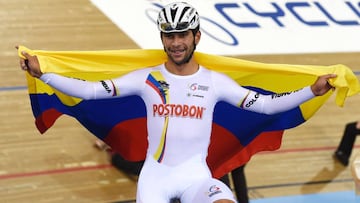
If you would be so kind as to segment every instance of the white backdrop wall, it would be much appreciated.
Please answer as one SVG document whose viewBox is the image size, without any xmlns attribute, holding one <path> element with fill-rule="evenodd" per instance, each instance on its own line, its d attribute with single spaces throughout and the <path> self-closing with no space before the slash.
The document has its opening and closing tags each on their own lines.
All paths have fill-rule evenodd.
<svg viewBox="0 0 360 203">
<path fill-rule="evenodd" d="M 312 1 L 304 0 L 204 0 L 188 0 L 187 2 L 196 7 L 201 17 L 201 24 L 202 38 L 197 51 L 223 55 L 250 54 L 271 54 L 304 53 L 349 52 L 360 52 L 360 0 L 316 0 Z M 108 18 L 129 36 L 139 47 L 148 49 L 157 48 L 162 48 L 158 30 L 155 23 L 158 11 L 165 5 L 173 1 L 167 0 L 133 0 L 129 1 L 119 0 L 91 0 Z"/>
</svg>

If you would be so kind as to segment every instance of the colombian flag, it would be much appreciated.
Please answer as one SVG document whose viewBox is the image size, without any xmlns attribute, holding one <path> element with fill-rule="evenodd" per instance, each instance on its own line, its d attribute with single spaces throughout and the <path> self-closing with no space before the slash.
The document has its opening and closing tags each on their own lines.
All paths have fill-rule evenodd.
<svg viewBox="0 0 360 203">
<path fill-rule="evenodd" d="M 99 100 L 83 100 L 65 95 L 27 74 L 28 87 L 33 113 L 38 130 L 43 133 L 53 125 L 58 117 L 64 114 L 74 117 L 94 135 L 109 145 L 128 160 L 139 161 L 144 159 L 147 146 L 146 111 L 145 106 L 141 98 L 137 96 Z M 268 150 L 275 150 L 280 147 L 283 131 L 299 125 L 308 120 L 327 100 L 334 91 L 329 91 L 326 95 L 315 98 L 289 111 L 273 115 L 264 115 L 242 110 L 223 102 L 217 103 L 213 115 L 213 120 L 211 140 L 207 161 L 214 177 L 220 177 L 235 168 L 249 161 L 252 155 L 258 152 Z M 194 56 L 198 63 L 209 69 L 227 74 L 239 84 L 245 87 L 255 89 L 265 94 L 287 92 L 311 85 L 321 74 L 336 73 L 338 77 L 329 81 L 336 89 L 335 103 L 343 107 L 346 97 L 357 94 L 360 90 L 359 81 L 350 69 L 343 65 L 323 66 L 276 64 L 267 64 L 220 56 L 212 55 L 196 52 Z M 21 52 L 25 50 L 32 55 L 37 55 L 43 72 L 53 72 L 71 77 L 94 81 L 116 77 L 137 69 L 157 65 L 165 62 L 167 58 L 163 50 L 137 50 L 83 51 L 51 51 L 31 50 L 21 46 L 18 51 L 21 58 Z"/>
</svg>

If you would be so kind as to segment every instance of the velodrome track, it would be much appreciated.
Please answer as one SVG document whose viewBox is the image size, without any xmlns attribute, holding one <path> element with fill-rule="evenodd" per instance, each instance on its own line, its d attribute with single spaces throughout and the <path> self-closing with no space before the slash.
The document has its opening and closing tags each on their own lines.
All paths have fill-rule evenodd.
<svg viewBox="0 0 360 203">
<path fill-rule="evenodd" d="M 139 48 L 134 43 L 87 0 L 62 0 L 54 1 L 38 0 L 34 1 L 20 0 L 2 1 L 0 3 L 0 16 L 1 20 L 0 31 L 0 110 L 0 202 L 10 203 L 37 202 L 47 203 L 68 202 L 131 202 L 135 199 L 136 179 L 117 170 L 110 165 L 107 156 L 93 147 L 95 137 L 91 135 L 73 119 L 65 116 L 60 118 L 52 129 L 41 136 L 35 128 L 29 101 L 24 74 L 19 67 L 15 45 L 21 44 L 33 49 L 56 50 L 101 50 Z M 298 195 L 331 193 L 355 190 L 349 167 L 344 167 L 333 160 L 332 155 L 339 142 L 344 126 L 347 122 L 359 119 L 359 96 L 353 96 L 346 101 L 345 107 L 341 108 L 336 106 L 332 97 L 311 120 L 299 127 L 286 131 L 281 149 L 274 152 L 261 153 L 255 156 L 246 167 L 246 173 L 251 201 L 265 198 Z M 358 75 L 360 71 L 359 53 L 330 53 L 320 54 L 248 56 L 235 56 L 241 58 L 263 62 L 276 63 L 311 64 L 329 65 L 340 63 L 347 65 Z M 360 141 L 357 141 L 352 159 L 359 151 Z"/>
</svg>

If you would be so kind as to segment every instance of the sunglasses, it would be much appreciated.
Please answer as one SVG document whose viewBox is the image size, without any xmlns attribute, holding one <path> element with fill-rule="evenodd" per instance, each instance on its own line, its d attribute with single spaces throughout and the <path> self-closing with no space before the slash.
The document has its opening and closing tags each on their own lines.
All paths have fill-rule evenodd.
<svg viewBox="0 0 360 203">
<path fill-rule="evenodd" d="M 164 32 L 182 32 L 188 30 L 190 27 L 190 23 L 186 22 L 181 22 L 176 24 L 178 25 L 174 28 L 172 27 L 171 23 L 161 23 L 160 25 L 160 29 Z"/>
</svg>

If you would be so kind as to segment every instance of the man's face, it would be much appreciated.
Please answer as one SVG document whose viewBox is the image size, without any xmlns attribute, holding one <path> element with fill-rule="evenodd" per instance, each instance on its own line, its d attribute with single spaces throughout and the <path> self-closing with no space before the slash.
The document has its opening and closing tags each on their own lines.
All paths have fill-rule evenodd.
<svg viewBox="0 0 360 203">
<path fill-rule="evenodd" d="M 200 32 L 198 32 L 194 35 L 191 30 L 189 30 L 184 32 L 162 33 L 161 35 L 162 41 L 164 48 L 164 49 L 167 54 L 169 59 L 173 62 L 178 65 L 181 65 L 188 62 L 190 57 L 192 57 L 192 54 L 195 48 L 195 46 L 198 42 L 200 38 Z"/>
</svg>

